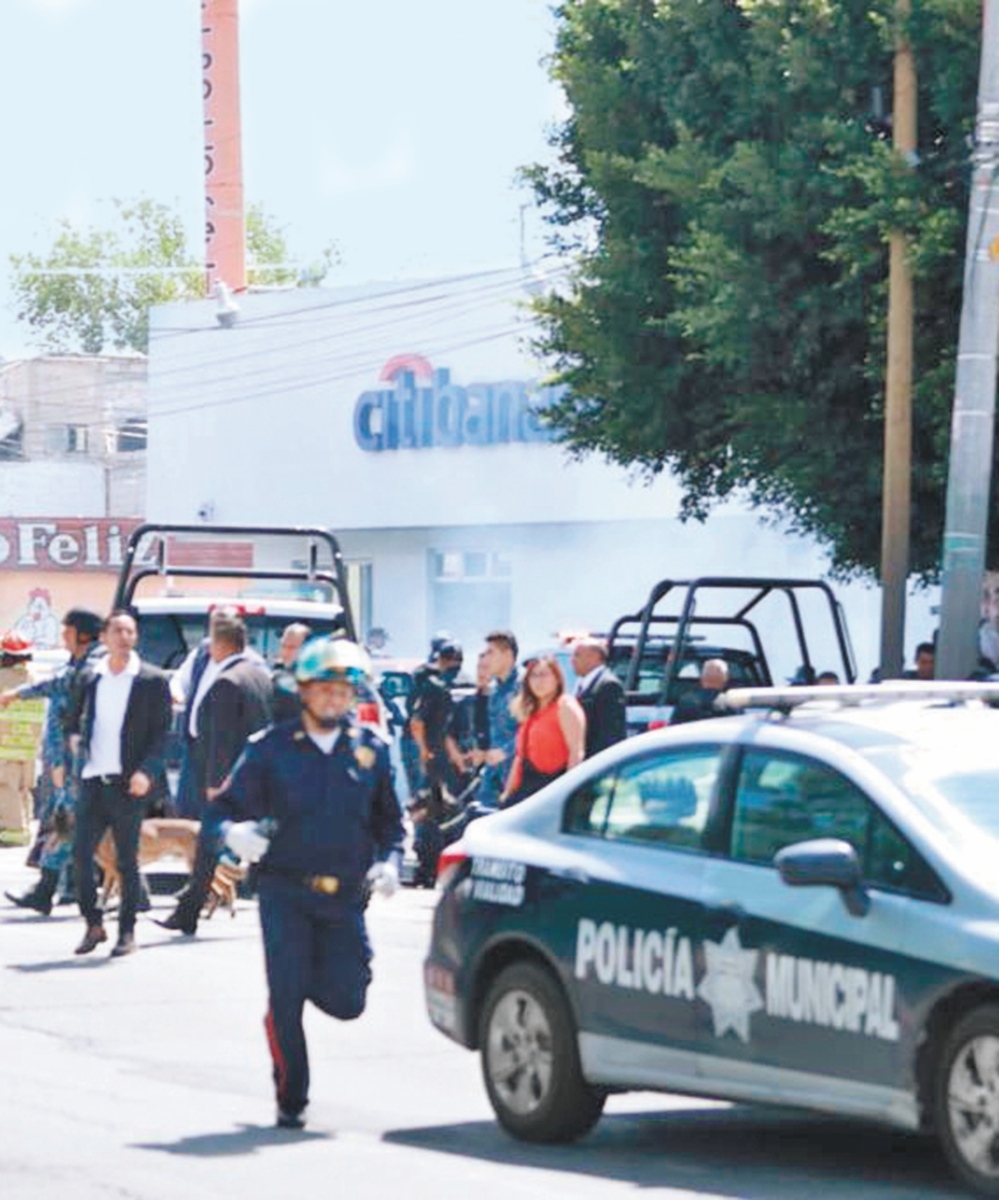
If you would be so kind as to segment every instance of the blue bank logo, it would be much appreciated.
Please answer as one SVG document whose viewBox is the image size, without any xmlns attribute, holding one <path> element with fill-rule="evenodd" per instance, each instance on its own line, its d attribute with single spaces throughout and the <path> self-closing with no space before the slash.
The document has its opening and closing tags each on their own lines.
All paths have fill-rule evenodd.
<svg viewBox="0 0 999 1200">
<path fill-rule="evenodd" d="M 562 388 L 537 388 L 523 380 L 457 385 L 451 381 L 449 369 L 433 369 L 427 360 L 417 355 L 401 355 L 388 361 L 380 376 L 390 386 L 360 394 L 354 409 L 354 436 L 360 448 L 372 452 L 440 447 L 476 446 L 553 441 L 554 434 L 538 415 L 558 398 Z"/>
</svg>

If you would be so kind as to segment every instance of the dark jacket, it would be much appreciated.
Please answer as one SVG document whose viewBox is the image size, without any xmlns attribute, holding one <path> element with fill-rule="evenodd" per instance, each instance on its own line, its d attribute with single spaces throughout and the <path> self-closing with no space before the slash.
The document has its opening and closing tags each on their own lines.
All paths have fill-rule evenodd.
<svg viewBox="0 0 999 1200">
<path fill-rule="evenodd" d="M 680 697 L 671 715 L 669 723 L 671 726 L 726 715 L 724 711 L 715 708 L 715 702 L 722 693 L 720 690 L 700 687 Z"/>
<path fill-rule="evenodd" d="M 585 745 L 585 757 L 589 757 L 625 738 L 626 730 L 625 692 L 620 681 L 610 668 L 602 666 L 596 676 L 578 696 L 586 718 Z"/>
<path fill-rule="evenodd" d="M 132 685 L 121 731 L 121 752 L 122 772 L 126 780 L 136 771 L 141 771 L 156 783 L 163 777 L 165 742 L 171 721 L 171 701 L 166 673 L 142 661 Z M 100 674 L 96 673 L 92 664 L 88 664 L 83 673 L 76 701 L 67 714 L 66 728 L 68 733 L 79 733 L 81 761 L 85 763 L 88 758 L 93 727 L 95 698 Z"/>
<path fill-rule="evenodd" d="M 198 710 L 198 736 L 190 744 L 194 786 L 202 797 L 206 788 L 219 788 L 239 756 L 249 735 L 267 726 L 271 719 L 271 682 L 266 670 L 256 663 L 245 659 L 235 659 L 226 666 L 204 696 Z"/>
<path fill-rule="evenodd" d="M 272 698 L 272 715 L 274 725 L 295 719 L 300 715 L 301 705 L 298 686 L 293 670 L 282 663 L 278 663 L 271 670 Z"/>
<path fill-rule="evenodd" d="M 400 866 L 404 835 L 399 806 L 392 785 L 388 748 L 376 732 L 347 719 L 332 754 L 326 755 L 311 741 L 300 720 L 276 726 L 251 738 L 228 783 L 216 801 L 220 814 L 240 820 L 270 818 L 275 826 L 269 850 L 259 864 L 261 872 L 336 875 L 342 884 L 337 901 L 356 902 L 363 893 L 364 876 L 374 860 L 391 858 Z"/>
</svg>

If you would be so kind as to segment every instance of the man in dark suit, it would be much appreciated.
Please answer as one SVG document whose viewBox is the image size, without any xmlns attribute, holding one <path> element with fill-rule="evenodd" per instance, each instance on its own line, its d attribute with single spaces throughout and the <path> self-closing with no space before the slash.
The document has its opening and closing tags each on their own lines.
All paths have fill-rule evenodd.
<svg viewBox="0 0 999 1200">
<path fill-rule="evenodd" d="M 201 813 L 202 825 L 192 877 L 171 916 L 158 924 L 169 929 L 193 935 L 217 865 L 219 850 L 218 819 L 211 803 L 241 752 L 248 736 L 270 724 L 272 691 L 270 675 L 261 661 L 247 657 L 245 624 L 237 609 L 221 608 L 213 611 L 210 626 L 209 662 L 201 674 L 190 705 L 193 735 L 188 748 L 192 790 Z"/>
<path fill-rule="evenodd" d="M 273 724 L 297 719 L 300 714 L 301 706 L 294 671 L 295 660 L 303 644 L 311 635 L 311 628 L 303 622 L 294 622 L 286 626 L 280 638 L 277 663 L 271 668 Z"/>
<path fill-rule="evenodd" d="M 716 702 L 729 685 L 729 668 L 724 659 L 708 659 L 703 664 L 697 689 L 680 697 L 671 715 L 669 722 L 670 726 L 727 715 L 731 712 L 716 708 Z"/>
<path fill-rule="evenodd" d="M 587 758 L 625 738 L 626 731 L 625 695 L 622 683 L 606 664 L 607 646 L 602 640 L 587 637 L 573 642 L 572 665 L 578 679 L 576 694 L 586 716 L 585 754 Z"/>
<path fill-rule="evenodd" d="M 86 955 L 107 939 L 96 891 L 94 851 L 109 825 L 113 834 L 121 880 L 118 941 L 111 953 L 115 958 L 135 951 L 134 926 L 141 885 L 137 857 L 141 822 L 155 787 L 163 774 L 164 746 L 171 719 L 171 702 L 166 674 L 140 660 L 135 650 L 138 629 L 132 614 L 118 610 L 107 617 L 102 635 L 108 653 L 86 667 L 67 717 L 67 731 L 80 734 L 81 787 L 76 816 L 75 861 L 79 904 L 88 928 L 75 953 Z"/>
</svg>

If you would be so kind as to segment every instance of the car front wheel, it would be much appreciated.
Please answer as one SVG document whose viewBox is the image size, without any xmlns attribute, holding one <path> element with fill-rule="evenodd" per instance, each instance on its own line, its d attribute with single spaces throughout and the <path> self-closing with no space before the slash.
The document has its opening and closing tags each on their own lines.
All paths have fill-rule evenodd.
<svg viewBox="0 0 999 1200">
<path fill-rule="evenodd" d="M 535 1142 L 567 1142 L 581 1137 L 593 1127 L 602 1112 L 606 1094 L 586 1084 L 580 1066 L 574 1026 L 561 991 L 549 972 L 534 963 L 524 962 L 505 967 L 490 987 L 481 1015 L 479 1041 L 484 1082 L 495 1114 L 506 1131 L 523 1140 Z"/>
<path fill-rule="evenodd" d="M 963 1016 L 951 1031 L 942 1048 L 935 1082 L 934 1109 L 936 1127 L 945 1153 L 955 1174 L 968 1186 L 982 1195 L 999 1197 L 999 1005 L 984 1005 Z"/>
</svg>

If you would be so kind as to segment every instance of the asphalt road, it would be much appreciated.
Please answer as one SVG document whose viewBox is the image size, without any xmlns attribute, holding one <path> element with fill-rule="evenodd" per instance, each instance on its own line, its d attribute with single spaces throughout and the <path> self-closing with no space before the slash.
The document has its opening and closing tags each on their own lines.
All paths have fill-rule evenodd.
<svg viewBox="0 0 999 1200">
<path fill-rule="evenodd" d="M 47 920 L 0 905 L 0 1197 L 5 1200 L 201 1199 L 312 1196 L 449 1200 L 615 1199 L 639 1192 L 658 1197 L 743 1197 L 759 1200 L 866 1198 L 897 1200 L 959 1195 L 932 1141 L 891 1131 L 791 1112 L 717 1104 L 645 1093 L 612 1098 L 596 1131 L 577 1146 L 553 1148 L 517 1145 L 496 1128 L 480 1081 L 477 1057 L 452 1044 L 429 1025 L 423 1009 L 421 971 L 434 895 L 405 889 L 389 902 L 377 897 L 369 910 L 376 970 L 367 1012 L 358 1022 L 338 1023 L 312 1010 L 307 1019 L 313 1078 L 309 1128 L 299 1134 L 274 1130 L 269 1065 L 262 1027 L 266 999 L 255 904 L 241 901 L 236 918 L 216 914 L 195 940 L 179 938 L 140 918 L 138 955 L 110 961 L 106 946 L 87 958 L 73 957 L 83 927 L 75 909 L 60 908 Z M 23 867 L 23 849 L 0 849 L 0 889 L 23 890 L 36 876 Z M 157 911 L 170 911 L 168 898 L 159 897 Z"/>
</svg>

